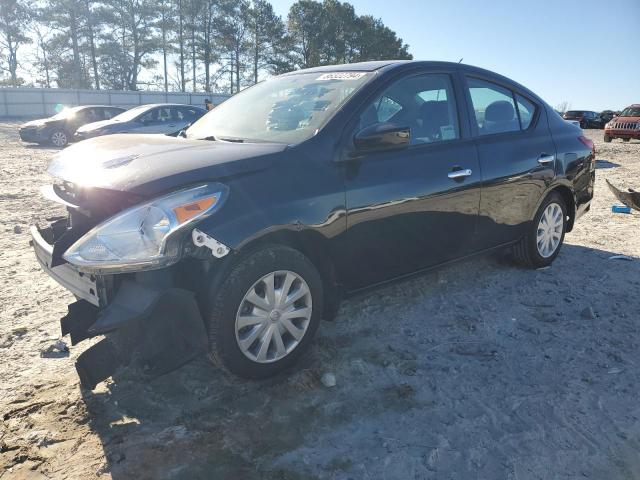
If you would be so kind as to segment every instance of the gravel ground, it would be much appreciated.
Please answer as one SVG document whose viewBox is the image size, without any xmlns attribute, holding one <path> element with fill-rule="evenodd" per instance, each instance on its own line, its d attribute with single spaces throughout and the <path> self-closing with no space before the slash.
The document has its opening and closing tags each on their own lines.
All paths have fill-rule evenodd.
<svg viewBox="0 0 640 480">
<path fill-rule="evenodd" d="M 605 177 L 621 187 L 640 186 L 640 142 L 602 144 L 602 131 L 587 131 L 599 149 L 596 194 L 591 212 L 580 221 L 551 269 L 532 271 L 515 268 L 497 256 L 478 258 L 346 300 L 336 322 L 323 322 L 313 350 L 295 371 L 265 382 L 243 381 L 215 370 L 202 358 L 164 377 L 140 384 L 131 371 L 91 392 L 80 389 L 73 363 L 82 346 L 68 352 L 43 353 L 60 338 L 58 320 L 73 297 L 41 272 L 28 244 L 28 224 L 59 212 L 39 195 L 38 187 L 49 182 L 44 170 L 54 151 L 18 143 L 15 122 L 0 123 L 0 363 L 0 479 L 76 478 L 153 479 L 539 479 L 640 479 L 640 325 L 640 214 L 611 214 L 614 198 L 605 185 Z M 327 371 L 335 374 L 337 385 L 327 389 L 320 380 Z M 608 259 L 615 254 L 629 255 L 630 261 Z"/>
</svg>

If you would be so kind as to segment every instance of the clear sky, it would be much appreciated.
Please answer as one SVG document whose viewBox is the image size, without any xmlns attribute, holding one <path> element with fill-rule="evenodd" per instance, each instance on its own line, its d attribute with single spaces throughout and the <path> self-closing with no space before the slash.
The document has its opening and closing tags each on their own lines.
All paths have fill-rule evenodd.
<svg viewBox="0 0 640 480">
<path fill-rule="evenodd" d="M 640 103 L 640 0 L 351 0 L 358 14 L 369 14 L 380 18 L 408 44 L 415 59 L 457 61 L 495 71 L 521 83 L 555 106 L 564 101 L 569 102 L 572 108 L 600 111 L 606 109 L 620 110 L 632 103 Z M 293 0 L 270 0 L 278 13 L 285 17 Z"/>
</svg>

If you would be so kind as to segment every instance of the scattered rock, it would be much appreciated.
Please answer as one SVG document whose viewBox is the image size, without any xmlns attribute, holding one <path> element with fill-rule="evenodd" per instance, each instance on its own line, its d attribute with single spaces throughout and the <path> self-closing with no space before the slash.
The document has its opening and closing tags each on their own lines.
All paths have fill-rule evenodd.
<svg viewBox="0 0 640 480">
<path fill-rule="evenodd" d="M 332 373 L 326 373 L 322 375 L 321 380 L 322 384 L 326 387 L 331 388 L 336 386 L 336 378 L 334 374 Z"/>
<path fill-rule="evenodd" d="M 57 340 L 56 342 L 50 345 L 39 353 L 42 358 L 60 358 L 68 356 L 69 352 L 69 349 L 66 343 L 62 340 Z"/>
<path fill-rule="evenodd" d="M 27 328 L 23 326 L 24 327 L 17 327 L 13 329 L 12 328 L 11 334 L 14 336 L 20 337 L 24 335 L 28 332 L 28 329 Z"/>
<path fill-rule="evenodd" d="M 13 230 L 15 234 L 21 234 L 22 232 L 22 227 L 19 225 L 15 225 Z"/>
<path fill-rule="evenodd" d="M 586 308 L 581 312 L 581 317 L 585 319 L 589 319 L 591 320 L 596 318 L 596 314 L 591 306 L 590 306 Z"/>
<path fill-rule="evenodd" d="M 52 433 L 45 429 L 40 430 L 33 430 L 26 436 L 26 440 L 30 443 L 40 447 L 41 446 L 45 446 L 51 442 L 51 438 L 53 437 Z"/>
</svg>

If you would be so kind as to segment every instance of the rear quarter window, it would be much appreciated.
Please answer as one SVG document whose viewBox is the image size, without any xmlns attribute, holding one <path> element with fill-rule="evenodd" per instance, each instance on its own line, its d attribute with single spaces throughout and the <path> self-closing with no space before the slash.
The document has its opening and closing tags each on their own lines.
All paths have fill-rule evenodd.
<svg viewBox="0 0 640 480">
<path fill-rule="evenodd" d="M 536 111 L 536 105 L 532 102 L 525 98 L 519 94 L 516 94 L 517 106 L 519 114 L 520 120 L 521 129 L 524 130 L 528 129 L 531 125 Z"/>
</svg>

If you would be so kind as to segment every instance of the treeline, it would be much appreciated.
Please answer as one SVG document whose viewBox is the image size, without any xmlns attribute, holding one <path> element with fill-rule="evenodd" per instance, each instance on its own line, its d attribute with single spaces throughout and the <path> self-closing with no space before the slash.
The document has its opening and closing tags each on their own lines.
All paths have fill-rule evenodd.
<svg viewBox="0 0 640 480">
<path fill-rule="evenodd" d="M 407 45 L 379 19 L 366 15 L 358 16 L 351 4 L 334 0 L 301 0 L 291 6 L 286 21 L 277 15 L 268 1 L 262 0 L 0 0 L 0 84 L 15 86 L 29 84 L 50 87 L 136 90 L 147 89 L 171 91 L 219 91 L 232 93 L 257 82 L 265 76 L 318 65 L 384 59 L 411 59 Z"/>
</svg>

